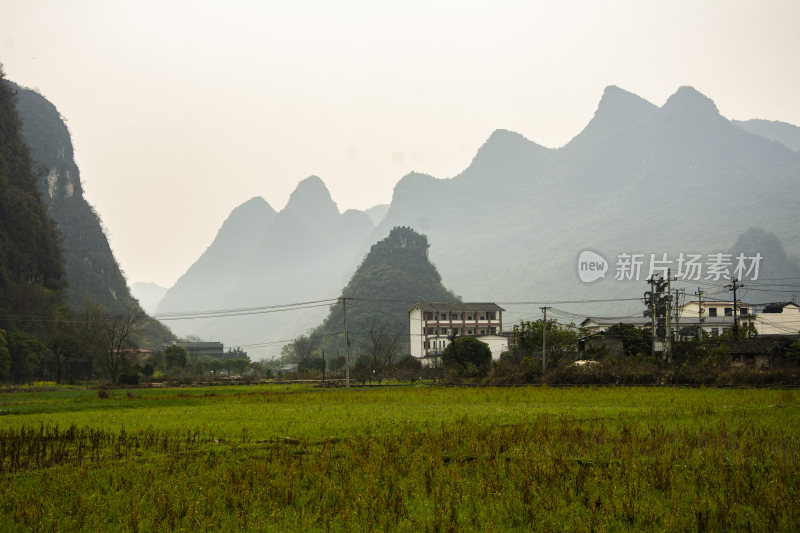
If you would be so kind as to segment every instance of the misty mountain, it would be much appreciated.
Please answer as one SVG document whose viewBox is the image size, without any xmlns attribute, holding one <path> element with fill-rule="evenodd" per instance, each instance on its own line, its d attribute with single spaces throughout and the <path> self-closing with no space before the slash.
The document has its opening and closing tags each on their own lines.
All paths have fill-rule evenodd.
<svg viewBox="0 0 800 533">
<path fill-rule="evenodd" d="M 351 354 L 357 354 L 360 346 L 370 343 L 370 332 L 374 335 L 380 330 L 382 334 L 398 337 L 404 353 L 408 352 L 408 309 L 413 303 L 422 301 L 445 302 L 455 302 L 461 300 L 442 285 L 440 275 L 428 259 L 428 242 L 426 237 L 409 228 L 397 227 L 392 229 L 387 237 L 373 245 L 341 293 L 342 297 L 348 298 L 348 336 L 353 344 Z M 314 330 L 311 336 L 319 346 L 330 354 L 343 353 L 344 342 L 343 327 L 344 305 L 339 301 L 333 306 L 324 322 Z"/>
<path fill-rule="evenodd" d="M 450 180 L 414 173 L 405 176 L 395 188 L 390 210 L 372 234 L 374 240 L 394 226 L 409 226 L 427 234 L 431 244 L 431 259 L 437 266 L 447 286 L 471 300 L 494 301 L 603 299 L 634 297 L 642 293 L 646 271 L 639 282 L 614 280 L 615 259 L 621 254 L 698 252 L 707 253 L 725 251 L 741 232 L 755 224 L 768 229 L 780 237 L 792 254 L 800 250 L 796 211 L 800 193 L 800 155 L 786 147 L 746 131 L 721 116 L 712 100 L 690 87 L 682 87 L 660 108 L 618 87 L 608 87 L 591 122 L 573 140 L 560 149 L 547 149 L 512 132 L 499 130 L 492 134 L 467 169 Z M 611 264 L 606 279 L 587 286 L 577 277 L 577 257 L 584 248 L 600 252 Z M 632 308 L 639 304 L 611 303 L 605 309 Z"/>
<path fill-rule="evenodd" d="M 59 232 L 64 257 L 67 286 L 66 293 L 69 306 L 76 310 L 88 299 L 100 304 L 111 313 L 143 312 L 138 303 L 131 295 L 126 281 L 112 252 L 98 216 L 83 196 L 80 172 L 75 162 L 71 138 L 67 127 L 55 106 L 39 94 L 9 82 L 9 85 L 16 94 L 16 107 L 22 122 L 22 133 L 31 153 L 40 195 Z M 141 342 L 151 345 L 173 338 L 171 333 L 159 323 L 148 320 Z"/>
<path fill-rule="evenodd" d="M 159 313 L 203 311 L 221 309 L 231 289 L 236 282 L 243 264 L 259 245 L 265 230 L 277 213 L 263 198 L 255 197 L 235 208 L 224 222 L 213 241 L 203 253 L 163 296 L 157 307 Z"/>
<path fill-rule="evenodd" d="M 18 365 L 6 348 L 7 342 L 6 334 L 15 335 L 14 329 L 44 337 L 43 330 L 50 325 L 43 318 L 57 316 L 63 303 L 64 268 L 57 232 L 41 199 L 29 152 L 25 144 L 11 86 L 7 84 L 0 68 L 0 341 L 4 350 L 0 355 L 0 380 L 9 381 Z"/>
<path fill-rule="evenodd" d="M 624 314 L 638 311 L 649 264 L 643 264 L 635 279 L 617 279 L 618 259 L 626 254 L 661 257 L 665 252 L 673 262 L 681 253 L 708 254 L 725 252 L 748 227 L 762 227 L 780 239 L 791 257 L 800 252 L 796 210 L 800 196 L 800 155 L 782 144 L 749 131 L 721 116 L 713 101 L 691 87 L 681 87 L 660 107 L 613 85 L 605 90 L 591 122 L 562 149 L 545 148 L 515 132 L 500 129 L 491 134 L 464 171 L 449 180 L 413 172 L 397 182 L 389 209 L 374 228 L 364 212 L 339 213 L 322 181 L 314 176 L 300 183 L 285 209 L 247 238 L 256 245 L 246 253 L 220 254 L 232 263 L 225 276 L 204 276 L 187 293 L 217 295 L 212 304 L 163 303 L 159 311 L 198 309 L 242 309 L 336 297 L 371 245 L 383 239 L 394 227 L 407 227 L 428 237 L 431 261 L 437 267 L 444 284 L 469 300 L 508 303 L 523 301 L 577 301 L 576 307 L 558 306 L 582 314 L 605 312 Z M 180 325 L 188 333 L 251 344 L 294 338 L 325 318 L 325 308 L 310 307 L 306 310 L 189 321 Z M 609 264 L 604 280 L 584 284 L 578 277 L 577 258 L 586 249 L 599 253 Z M 218 299 L 216 286 L 225 287 L 226 296 Z M 764 256 L 763 267 L 781 258 Z M 597 305 L 586 300 L 609 300 Z"/>
<path fill-rule="evenodd" d="M 800 127 L 780 121 L 771 121 L 756 119 L 745 121 L 732 121 L 734 124 L 747 131 L 781 143 L 795 151 L 800 151 Z"/>
<path fill-rule="evenodd" d="M 795 289 L 800 283 L 800 261 L 787 255 L 780 240 L 773 234 L 758 228 L 750 228 L 739 236 L 729 251 L 733 257 L 743 254 L 749 257 L 759 253 L 764 259 L 758 273 L 758 279 L 753 281 L 744 280 L 744 287 L 738 295 L 743 301 L 755 305 L 772 302 L 789 301 L 800 292 Z"/>
<path fill-rule="evenodd" d="M 341 214 L 320 177 L 312 176 L 299 183 L 284 209 L 276 214 L 268 212 L 262 199 L 253 200 L 234 210 L 210 247 L 165 296 L 158 308 L 161 317 L 169 313 L 215 309 L 242 310 L 237 316 L 171 321 L 171 326 L 181 335 L 195 335 L 208 339 L 220 340 L 232 345 L 252 345 L 296 336 L 322 320 L 329 304 L 317 301 L 334 298 L 357 264 L 364 240 L 374 226 L 366 213 L 350 210 Z M 263 307 L 301 302 L 315 302 L 300 310 L 276 312 Z M 271 353 L 280 352 L 280 346 L 276 345 Z M 258 354 L 257 347 L 248 350 Z"/>
<path fill-rule="evenodd" d="M 145 312 L 152 315 L 156 312 L 158 305 L 168 289 L 153 283 L 141 282 L 135 282 L 130 285 L 130 290 L 132 295 L 139 303 Z"/>
<path fill-rule="evenodd" d="M 370 218 L 373 224 L 376 225 L 380 223 L 388 211 L 389 207 L 389 204 L 380 204 L 369 208 L 364 211 Z"/>
</svg>

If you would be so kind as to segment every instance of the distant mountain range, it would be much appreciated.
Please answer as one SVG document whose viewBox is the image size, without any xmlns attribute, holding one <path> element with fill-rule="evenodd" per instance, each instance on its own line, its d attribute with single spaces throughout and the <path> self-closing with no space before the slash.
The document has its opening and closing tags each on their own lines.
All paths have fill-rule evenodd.
<svg viewBox="0 0 800 533">
<path fill-rule="evenodd" d="M 781 143 L 795 151 L 800 151 L 800 127 L 783 122 L 753 119 L 746 121 L 732 121 L 732 123 L 750 132 Z"/>
<path fill-rule="evenodd" d="M 149 314 L 154 314 L 157 310 L 158 305 L 166 293 L 168 289 L 153 283 L 141 282 L 135 282 L 130 285 L 130 290 L 132 295 L 139 303 L 144 311 Z"/>
<path fill-rule="evenodd" d="M 637 312 L 647 272 L 634 279 L 615 279 L 619 257 L 631 255 L 677 258 L 681 253 L 708 254 L 726 252 L 749 228 L 760 227 L 768 233 L 749 233 L 748 248 L 759 235 L 769 235 L 789 253 L 764 256 L 763 267 L 779 261 L 794 269 L 800 249 L 797 208 L 800 192 L 800 154 L 796 150 L 796 127 L 759 121 L 733 122 L 721 116 L 713 101 L 690 87 L 680 87 L 661 108 L 613 85 L 605 90 L 595 115 L 582 132 L 560 149 L 545 148 L 512 131 L 495 130 L 464 171 L 450 180 L 412 172 L 398 181 L 388 211 L 372 211 L 376 225 L 362 212 L 339 213 L 322 181 L 314 176 L 300 183 L 285 209 L 277 214 L 260 198 L 236 208 L 210 247 L 165 296 L 158 313 L 218 309 L 236 309 L 337 297 L 371 244 L 384 239 L 394 227 L 405 226 L 428 236 L 431 260 L 443 277 L 443 284 L 469 300 L 502 302 L 580 301 L 579 313 Z M 305 332 L 324 317 L 324 308 L 300 311 L 171 323 L 176 330 L 235 343 L 254 344 L 287 339 Z M 577 259 L 583 250 L 592 250 L 609 262 L 605 278 L 589 284 L 579 281 Z"/>
<path fill-rule="evenodd" d="M 680 88 L 661 108 L 617 87 L 607 88 L 592 120 L 571 142 L 559 149 L 546 149 L 514 133 L 500 130 L 491 135 L 464 173 L 446 181 L 419 174 L 409 174 L 397 184 L 389 212 L 373 233 L 374 240 L 392 227 L 405 224 L 425 233 L 431 242 L 431 259 L 441 272 L 445 285 L 468 298 L 482 301 L 579 300 L 641 296 L 645 284 L 613 280 L 615 259 L 621 254 L 667 254 L 674 259 L 680 252 L 726 252 L 741 233 L 754 226 L 765 228 L 781 240 L 793 256 L 800 252 L 797 207 L 800 196 L 800 155 L 784 145 L 751 133 L 723 118 L 712 101 L 689 86 Z M 612 264 L 606 279 L 589 285 L 578 280 L 576 259 L 585 248 L 601 253 Z M 636 309 L 639 305 L 613 302 L 600 310 Z"/>
<path fill-rule="evenodd" d="M 318 301 L 336 298 L 360 259 L 359 252 L 374 226 L 367 213 L 352 210 L 340 213 L 320 177 L 312 176 L 300 182 L 283 210 L 277 213 L 261 198 L 254 198 L 236 208 L 225 222 L 211 245 L 166 294 L 158 307 L 159 317 L 170 319 L 170 314 L 221 309 L 242 311 L 235 316 L 170 320 L 171 327 L 180 335 L 195 335 L 211 340 L 221 340 L 230 345 L 243 346 L 256 354 L 266 340 L 289 339 L 311 328 L 324 318 L 329 305 Z M 310 301 L 304 309 L 280 312 L 263 307 Z M 270 348 L 280 352 L 280 344 Z"/>
</svg>

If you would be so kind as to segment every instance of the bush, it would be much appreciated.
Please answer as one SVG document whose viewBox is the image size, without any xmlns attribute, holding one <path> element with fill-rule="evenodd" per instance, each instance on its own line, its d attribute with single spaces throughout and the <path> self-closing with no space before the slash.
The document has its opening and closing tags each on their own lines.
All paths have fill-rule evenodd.
<svg viewBox="0 0 800 533">
<path fill-rule="evenodd" d="M 130 374 L 126 373 L 119 376 L 119 384 L 124 385 L 139 385 L 140 381 L 138 374 Z"/>
<path fill-rule="evenodd" d="M 400 381 L 412 381 L 412 382 L 421 377 L 422 373 L 422 364 L 418 359 L 408 353 L 400 359 L 394 367 L 394 377 Z"/>
<path fill-rule="evenodd" d="M 489 377 L 489 383 L 495 385 L 524 384 L 529 384 L 536 383 L 541 381 L 541 365 L 534 364 L 530 358 L 526 361 L 514 356 L 502 357 L 493 367 Z"/>
<path fill-rule="evenodd" d="M 472 337 L 460 337 L 454 339 L 445 349 L 442 355 L 442 361 L 445 368 L 452 374 L 459 377 L 483 377 L 487 375 L 491 367 L 492 359 L 491 350 L 487 344 Z"/>
</svg>

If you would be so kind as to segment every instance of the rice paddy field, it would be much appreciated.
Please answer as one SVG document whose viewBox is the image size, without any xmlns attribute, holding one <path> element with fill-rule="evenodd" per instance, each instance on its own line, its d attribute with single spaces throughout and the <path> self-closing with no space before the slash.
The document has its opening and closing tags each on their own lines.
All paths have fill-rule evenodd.
<svg viewBox="0 0 800 533">
<path fill-rule="evenodd" d="M 114 390 L 102 399 L 95 389 L 0 393 L 0 531 L 510 531 L 679 531 L 712 530 L 794 531 L 800 522 L 800 393 L 794 390 L 649 388 L 447 387 L 420 386 L 325 389 L 302 385 L 258 385 L 194 388 Z"/>
</svg>

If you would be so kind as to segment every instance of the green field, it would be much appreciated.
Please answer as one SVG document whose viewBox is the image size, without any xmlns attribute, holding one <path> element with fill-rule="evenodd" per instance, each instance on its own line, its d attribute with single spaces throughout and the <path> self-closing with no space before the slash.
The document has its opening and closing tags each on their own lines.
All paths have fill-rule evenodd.
<svg viewBox="0 0 800 533">
<path fill-rule="evenodd" d="M 101 399 L 95 389 L 0 393 L 0 531 L 305 530 L 389 530 L 412 531 L 479 530 L 794 530 L 800 522 L 800 393 L 792 390 L 649 388 L 466 388 L 425 386 L 323 389 L 298 384 L 193 388 L 114 390 Z"/>
</svg>

